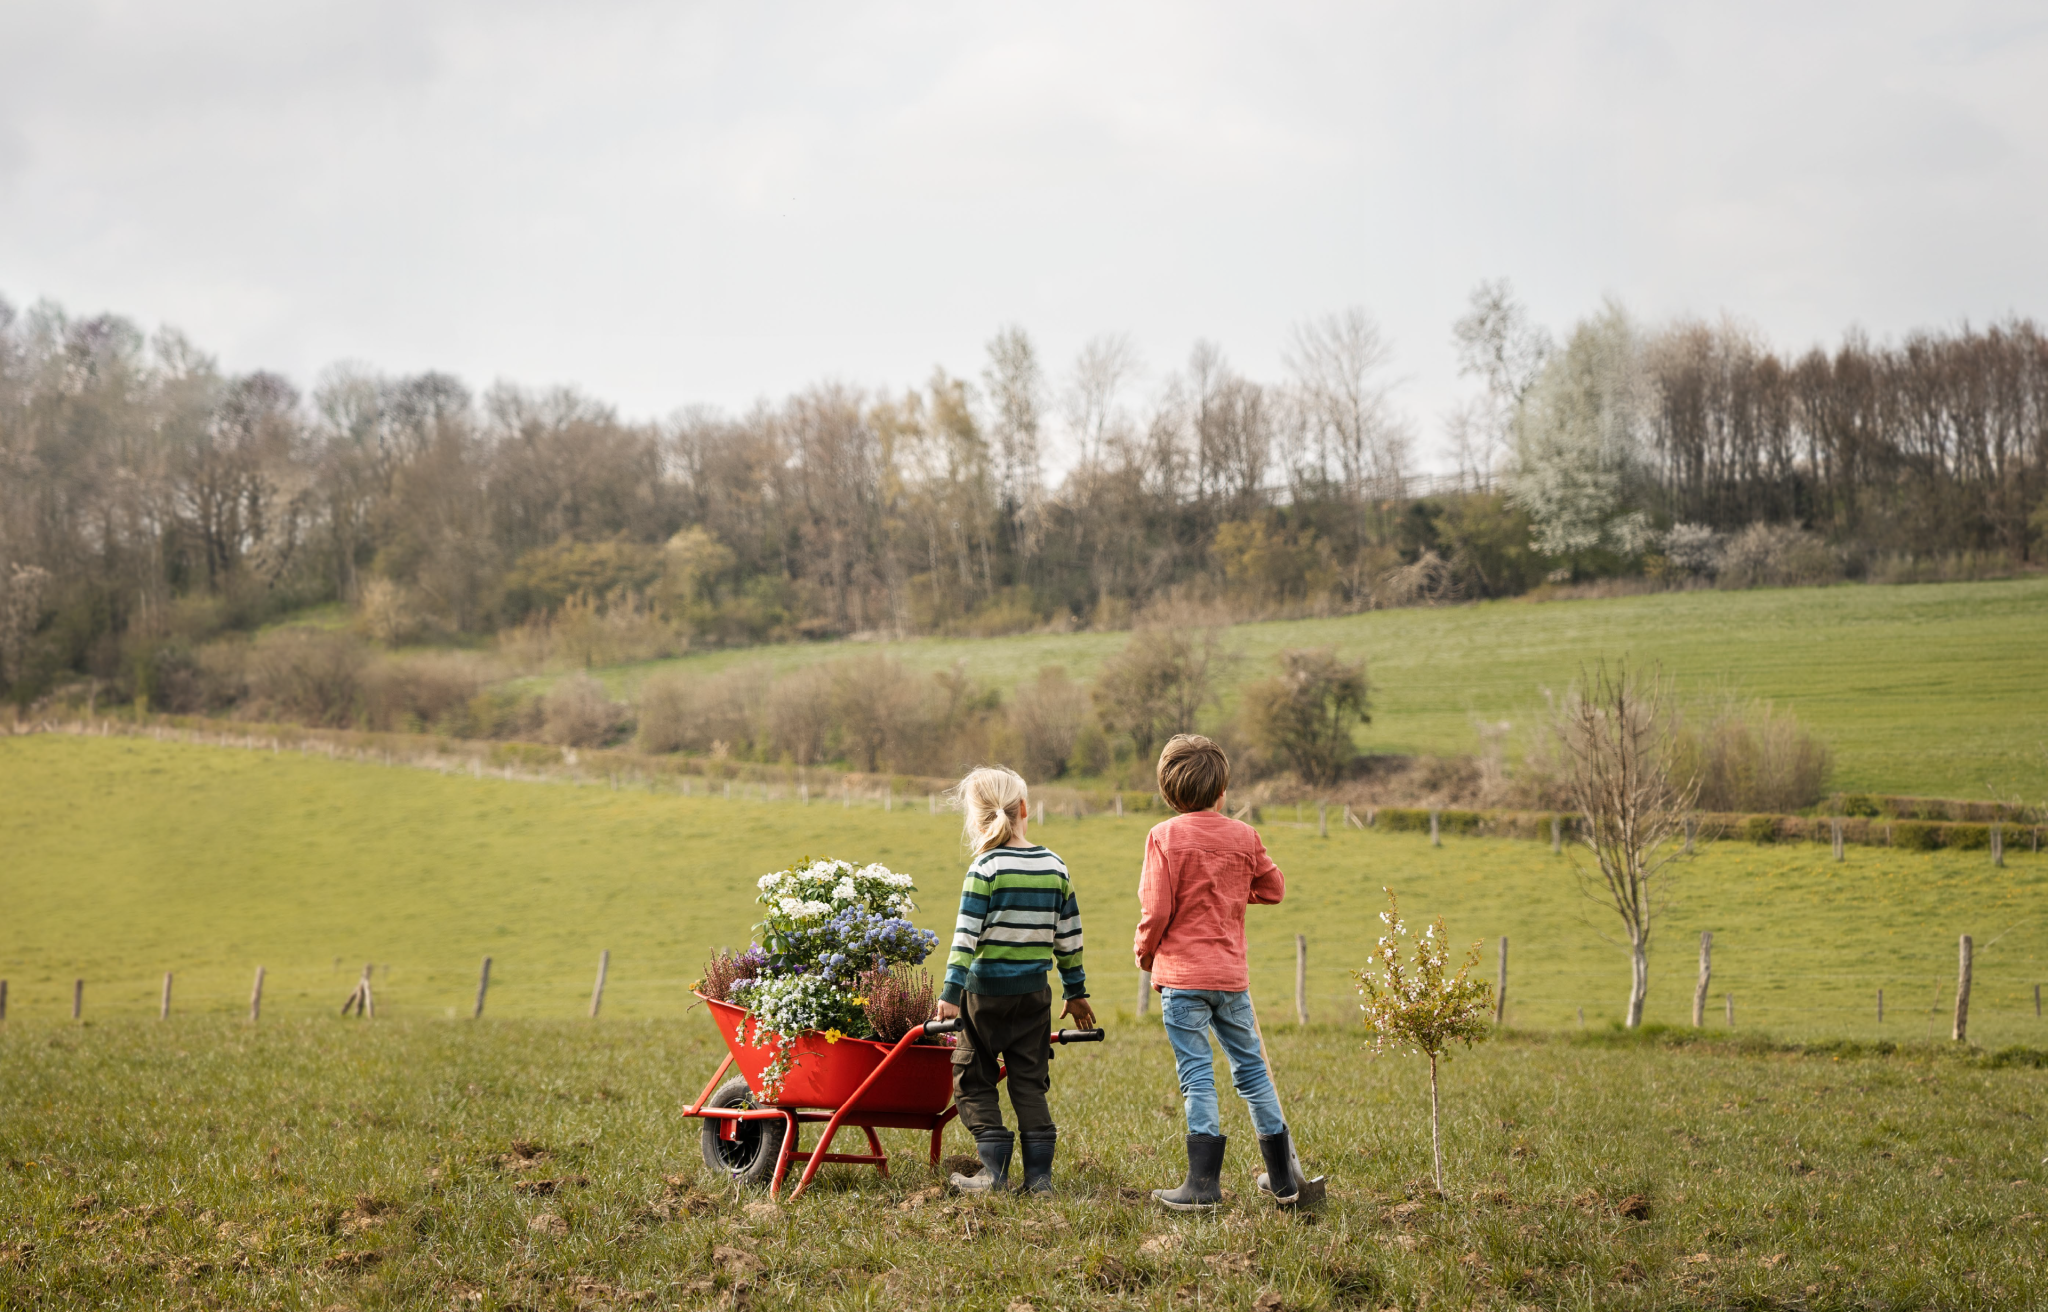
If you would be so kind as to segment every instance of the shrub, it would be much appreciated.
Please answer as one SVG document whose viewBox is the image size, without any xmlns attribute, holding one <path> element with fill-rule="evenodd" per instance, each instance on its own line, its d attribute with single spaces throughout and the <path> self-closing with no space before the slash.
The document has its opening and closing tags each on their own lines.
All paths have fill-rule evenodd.
<svg viewBox="0 0 2048 1312">
<path fill-rule="evenodd" d="M 1779 839 L 1780 827 L 1779 817 L 1759 814 L 1747 816 L 1742 822 L 1741 833 L 1745 840 L 1759 844 L 1775 843 Z"/>
<path fill-rule="evenodd" d="M 706 678 L 679 673 L 651 677 L 641 688 L 637 711 L 639 746 L 649 752 L 707 752 L 722 743 L 732 755 L 751 755 L 769 688 L 769 677 L 765 666 L 754 664 L 725 670 Z"/>
<path fill-rule="evenodd" d="M 1340 660 L 1330 648 L 1282 651 L 1279 673 L 1244 690 L 1242 720 L 1255 746 L 1275 759 L 1284 760 L 1306 782 L 1317 785 L 1335 782 L 1358 752 L 1352 730 L 1357 723 L 1369 722 L 1367 681 L 1363 662 L 1349 663 Z"/>
<path fill-rule="evenodd" d="M 1883 809 L 1877 799 L 1867 794 L 1853 794 L 1844 796 L 1841 801 L 1841 814 L 1846 817 L 1874 818 L 1883 815 Z"/>
<path fill-rule="evenodd" d="M 1939 824 L 1908 821 L 1895 824 L 1892 828 L 1892 846 L 1912 851 L 1933 851 L 1940 845 L 1941 834 Z"/>
<path fill-rule="evenodd" d="M 912 1028 L 932 1019 L 935 1009 L 934 983 L 926 971 L 902 963 L 891 966 L 862 973 L 856 986 L 866 999 L 866 1016 L 874 1039 L 893 1044 Z"/>
<path fill-rule="evenodd" d="M 1768 702 L 1741 702 L 1731 699 L 1685 719 L 1674 732 L 1675 775 L 1698 779 L 1698 806 L 1709 811 L 1791 813 L 1821 801 L 1832 764 L 1829 749 L 1790 712 L 1777 710 Z"/>
<path fill-rule="evenodd" d="M 365 584 L 358 599 L 356 622 L 361 631 L 380 644 L 394 646 L 409 641 L 419 634 L 421 621 L 415 600 L 403 585 L 389 578 L 375 577 Z"/>
<path fill-rule="evenodd" d="M 719 950 L 706 964 L 702 978 L 694 985 L 694 991 L 707 999 L 723 1002 L 730 1001 L 731 990 L 737 985 L 756 978 L 765 960 L 765 954 L 757 944 L 741 951 Z"/>
<path fill-rule="evenodd" d="M 1070 679 L 1062 667 L 1043 667 L 1034 681 L 1019 687 L 1010 705 L 1009 718 L 1021 745 L 1025 775 L 1036 782 L 1054 779 L 1066 771 L 1083 727 L 1090 715 L 1087 689 Z"/>
<path fill-rule="evenodd" d="M 774 682 L 768 689 L 765 706 L 766 736 L 773 749 L 803 768 L 827 757 L 836 725 L 833 712 L 831 672 L 819 666 L 807 666 Z"/>
<path fill-rule="evenodd" d="M 1986 850 L 1989 846 L 1989 825 L 1968 823 L 1944 825 L 1942 846 L 1955 850 Z"/>
<path fill-rule="evenodd" d="M 448 729 L 465 728 L 468 708 L 494 674 L 482 660 L 468 653 L 423 653 L 373 662 L 365 670 L 363 678 L 364 719 L 371 729 L 418 731 L 436 727 Z"/>
<path fill-rule="evenodd" d="M 1716 562 L 1717 583 L 1723 588 L 1745 588 L 1763 586 L 1786 587 L 1819 584 L 1839 580 L 1843 573 L 1840 558 L 1816 535 L 1793 526 L 1756 523 L 1731 536 L 1721 547 Z"/>
<path fill-rule="evenodd" d="M 598 746 L 612 739 L 622 731 L 626 723 L 625 707 L 610 700 L 598 680 L 584 674 L 577 674 L 559 682 L 542 699 L 543 715 L 542 738 L 549 743 L 574 747 Z"/>
<path fill-rule="evenodd" d="M 354 639 L 336 633 L 296 628 L 275 631 L 259 638 L 251 649 L 248 665 L 249 691 L 257 705 L 281 718 L 318 726 L 338 727 L 354 724 L 362 714 L 363 676 L 368 656 Z"/>
</svg>

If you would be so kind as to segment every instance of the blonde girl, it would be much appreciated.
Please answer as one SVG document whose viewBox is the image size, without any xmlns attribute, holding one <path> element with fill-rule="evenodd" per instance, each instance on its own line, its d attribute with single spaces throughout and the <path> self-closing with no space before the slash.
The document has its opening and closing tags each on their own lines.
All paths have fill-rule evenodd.
<svg viewBox="0 0 2048 1312">
<path fill-rule="evenodd" d="M 985 767 L 969 772 L 952 793 L 963 813 L 965 842 L 974 854 L 965 876 L 953 943 L 938 1008 L 940 1017 L 961 1017 L 963 1041 L 954 1053 L 955 1095 L 962 1124 L 974 1135 L 983 1170 L 975 1176 L 952 1175 L 952 1184 L 964 1192 L 988 1192 L 1005 1188 L 1013 1144 L 1021 1136 L 1025 1191 L 1050 1192 L 1057 1131 L 1049 1111 L 1051 1000 L 1046 971 L 1058 969 L 1066 1002 L 1064 1013 L 1084 1029 L 1095 1026 L 1082 964 L 1082 927 L 1067 867 L 1053 851 L 1030 842 L 1028 787 L 1020 776 L 1007 768 Z M 1004 1126 L 998 1092 L 999 1056 L 1007 1066 L 1011 1103 L 1018 1121 L 1018 1136 Z"/>
</svg>

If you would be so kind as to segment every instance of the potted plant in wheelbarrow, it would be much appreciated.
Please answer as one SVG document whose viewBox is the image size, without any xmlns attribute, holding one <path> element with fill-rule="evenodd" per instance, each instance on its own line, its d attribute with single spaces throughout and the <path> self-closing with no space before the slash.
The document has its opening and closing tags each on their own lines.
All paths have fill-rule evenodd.
<svg viewBox="0 0 2048 1312">
<path fill-rule="evenodd" d="M 694 991 L 708 1004 L 730 1054 L 687 1114 L 704 1118 L 703 1145 L 707 1166 L 734 1179 L 777 1187 L 792 1161 L 807 1162 L 799 1194 L 823 1161 L 867 1163 L 888 1171 L 874 1128 L 930 1129 L 935 1162 L 944 1122 L 951 1119 L 951 1050 L 933 1041 L 954 1022 L 933 1022 L 934 996 L 930 977 L 916 968 L 934 948 L 938 935 L 910 924 L 912 879 L 876 863 L 859 868 L 843 860 L 807 860 L 759 879 L 759 900 L 767 910 L 755 945 L 712 957 Z M 831 1138 L 842 1124 L 864 1130 L 867 1154 L 831 1154 Z M 802 1124 L 827 1123 L 817 1149 L 805 1153 L 797 1142 Z M 740 1075 L 721 1084 L 720 1077 L 736 1064 Z"/>
</svg>

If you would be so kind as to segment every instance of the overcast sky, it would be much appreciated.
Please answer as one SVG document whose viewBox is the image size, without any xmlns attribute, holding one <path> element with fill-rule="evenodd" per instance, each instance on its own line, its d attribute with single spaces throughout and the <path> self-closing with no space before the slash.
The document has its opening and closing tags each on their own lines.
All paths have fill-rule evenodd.
<svg viewBox="0 0 2048 1312">
<path fill-rule="evenodd" d="M 1385 326 L 1425 451 L 1459 390 L 1448 330 L 1477 279 L 1510 277 L 1539 317 L 1560 331 L 1612 293 L 1645 319 L 1731 313 L 1787 345 L 2048 311 L 2048 6 L 2029 4 L 1007 4 L 673 4 L 149 2 L 0 4 L 0 296 L 180 326 L 232 370 L 270 367 L 308 384 L 331 361 L 583 388 L 642 418 L 701 402 L 735 409 L 827 377 L 892 388 L 981 367 L 982 343 L 1003 323 L 1022 324 L 1057 374 L 1091 334 L 1129 332 L 1157 380 L 1207 336 L 1249 375 L 1274 378 L 1290 323 L 1357 304 Z"/>
</svg>

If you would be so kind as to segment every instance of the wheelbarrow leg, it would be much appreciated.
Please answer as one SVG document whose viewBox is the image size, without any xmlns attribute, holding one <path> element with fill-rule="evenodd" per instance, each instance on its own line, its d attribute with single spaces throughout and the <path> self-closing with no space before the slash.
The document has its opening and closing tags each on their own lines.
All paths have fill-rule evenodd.
<svg viewBox="0 0 2048 1312">
<path fill-rule="evenodd" d="M 794 1112 L 785 1111 L 786 1128 L 779 1151 L 777 1165 L 771 1181 L 769 1193 L 771 1201 L 775 1199 L 785 1178 L 793 1153 L 796 1149 L 800 1125 Z M 815 1168 L 815 1160 L 810 1164 Z"/>
<path fill-rule="evenodd" d="M 849 1113 L 857 1109 L 862 1098 L 876 1081 L 921 1034 L 921 1029 L 915 1027 L 903 1035 L 855 1090 L 831 1116 L 816 1148 L 810 1157 L 798 1184 L 791 1194 L 791 1202 L 801 1195 L 814 1177 L 835 1134 Z"/>
<path fill-rule="evenodd" d="M 877 1165 L 880 1175 L 886 1180 L 889 1176 L 889 1163 L 873 1127 L 864 1125 L 863 1128 L 871 1153 L 881 1158 Z"/>
</svg>

